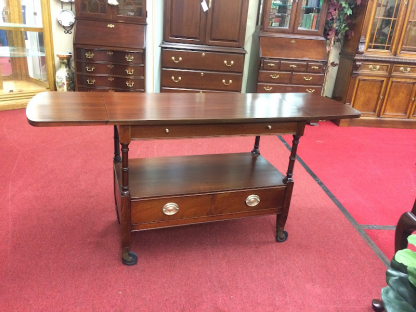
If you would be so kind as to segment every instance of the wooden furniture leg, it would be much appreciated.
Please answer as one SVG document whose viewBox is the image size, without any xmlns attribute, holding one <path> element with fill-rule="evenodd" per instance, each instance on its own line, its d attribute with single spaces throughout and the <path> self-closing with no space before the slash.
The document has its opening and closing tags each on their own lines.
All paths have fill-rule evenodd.
<svg viewBox="0 0 416 312">
<path fill-rule="evenodd" d="M 416 199 L 411 211 L 403 213 L 400 218 L 396 226 L 395 235 L 395 252 L 399 251 L 399 250 L 407 248 L 408 243 L 407 240 L 408 236 L 412 234 L 416 229 Z M 383 301 L 375 298 L 372 302 L 373 311 L 380 312 L 384 311 Z"/>
<path fill-rule="evenodd" d="M 260 137 L 260 136 L 256 136 L 255 139 L 254 147 L 252 151 L 250 152 L 255 155 L 260 155 L 259 147 Z"/>
<path fill-rule="evenodd" d="M 289 211 L 290 203 L 292 195 L 294 183 L 293 178 L 293 172 L 299 140 L 301 136 L 296 134 L 297 135 L 293 135 L 292 147 L 291 152 L 289 159 L 289 163 L 287 172 L 286 176 L 283 181 L 286 185 L 286 188 L 283 201 L 282 214 L 277 215 L 276 224 L 276 242 L 284 242 L 288 237 L 288 233 L 284 229 L 285 223 L 286 223 Z"/>
<path fill-rule="evenodd" d="M 120 150 L 120 146 L 119 137 L 118 133 L 117 126 L 114 126 L 114 138 L 113 136 L 114 142 L 114 156 L 113 161 L 114 163 L 119 162 L 121 161 Z M 113 171 L 113 180 L 114 186 L 113 184 L 114 193 L 114 197 L 116 214 L 118 223 L 120 224 L 119 212 L 117 204 L 117 200 L 116 196 L 118 192 L 118 188 L 116 180 L 116 175 L 114 169 Z"/>
</svg>

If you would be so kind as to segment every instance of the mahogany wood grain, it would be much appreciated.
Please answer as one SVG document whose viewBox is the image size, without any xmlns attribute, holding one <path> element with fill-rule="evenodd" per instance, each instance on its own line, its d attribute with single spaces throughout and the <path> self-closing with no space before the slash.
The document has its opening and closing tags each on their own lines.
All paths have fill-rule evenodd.
<svg viewBox="0 0 416 312">
<path fill-rule="evenodd" d="M 293 73 L 291 82 L 296 85 L 322 85 L 322 84 L 324 80 L 324 75 L 322 74 L 302 73 Z"/>
<path fill-rule="evenodd" d="M 124 77 L 108 75 L 103 76 L 99 75 L 83 74 L 77 74 L 77 81 L 78 85 L 86 87 L 91 86 L 96 86 L 122 89 L 123 88 L 133 90 L 144 90 L 144 77 Z"/>
<path fill-rule="evenodd" d="M 265 83 L 259 82 L 257 85 L 257 93 L 290 93 L 297 92 L 317 94 L 321 94 L 322 86 L 294 85 L 290 84 L 282 85 L 284 84 L 279 84 Z"/>
<path fill-rule="evenodd" d="M 202 93 L 213 92 L 217 93 L 230 92 L 228 91 L 208 90 L 198 89 L 190 89 L 178 88 L 162 87 L 161 90 L 162 94 L 163 92 L 174 93 Z"/>
<path fill-rule="evenodd" d="M 278 84 L 283 84 L 290 83 L 292 74 L 293 73 L 280 71 L 260 70 L 258 76 L 258 81 L 261 82 L 268 82 Z"/>
<path fill-rule="evenodd" d="M 143 51 L 131 50 L 132 49 L 117 50 L 98 48 L 82 48 L 76 48 L 76 59 L 80 61 L 87 62 L 106 62 L 119 64 L 132 65 L 142 65 L 144 61 L 144 56 Z"/>
<path fill-rule="evenodd" d="M 410 79 L 390 77 L 386 93 L 385 100 L 381 108 L 379 116 L 382 117 L 409 118 L 415 101 L 416 85 L 416 79 Z"/>
<path fill-rule="evenodd" d="M 124 65 L 112 66 L 108 66 L 109 64 L 102 63 L 84 62 L 78 62 L 76 69 L 77 73 L 89 74 L 104 75 L 110 76 L 112 75 L 123 76 L 127 76 L 136 78 L 140 77 L 144 78 L 144 64 Z"/>
<path fill-rule="evenodd" d="M 361 112 L 365 116 L 377 116 L 382 100 L 387 83 L 387 77 L 362 76 L 358 76 L 356 80 L 353 98 L 351 104 L 351 106 L 355 108 Z"/>
<path fill-rule="evenodd" d="M 302 72 L 306 72 L 307 70 L 307 64 L 306 62 L 290 61 L 281 61 L 280 64 L 280 70 L 285 71 Z"/>
</svg>

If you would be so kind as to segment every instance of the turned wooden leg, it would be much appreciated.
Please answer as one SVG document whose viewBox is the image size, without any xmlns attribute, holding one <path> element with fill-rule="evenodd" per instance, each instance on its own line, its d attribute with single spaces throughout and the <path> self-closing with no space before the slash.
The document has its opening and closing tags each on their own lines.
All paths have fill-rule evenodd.
<svg viewBox="0 0 416 312">
<path fill-rule="evenodd" d="M 256 136 L 255 139 L 254 147 L 252 151 L 250 152 L 255 155 L 260 155 L 259 147 L 260 137 L 260 136 Z"/>
</svg>

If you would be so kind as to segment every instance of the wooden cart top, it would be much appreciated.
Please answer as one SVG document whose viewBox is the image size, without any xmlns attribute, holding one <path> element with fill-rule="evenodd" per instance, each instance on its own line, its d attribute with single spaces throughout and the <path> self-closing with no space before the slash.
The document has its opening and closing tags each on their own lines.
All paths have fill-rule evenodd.
<svg viewBox="0 0 416 312">
<path fill-rule="evenodd" d="M 150 125 L 183 124 L 213 124 L 224 123 L 279 122 L 342 119 L 347 118 L 356 118 L 360 117 L 360 112 L 346 105 L 331 99 L 308 93 L 286 93 L 264 94 L 236 93 L 132 93 L 110 92 L 58 92 L 50 91 L 40 93 L 33 97 L 28 104 L 26 113 L 29 124 L 33 126 L 64 126 L 87 125 Z"/>
</svg>

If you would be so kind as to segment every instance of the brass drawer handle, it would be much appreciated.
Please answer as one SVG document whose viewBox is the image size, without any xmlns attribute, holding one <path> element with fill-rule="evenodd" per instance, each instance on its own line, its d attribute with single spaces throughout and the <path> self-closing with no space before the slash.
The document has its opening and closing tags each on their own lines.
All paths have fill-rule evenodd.
<svg viewBox="0 0 416 312">
<path fill-rule="evenodd" d="M 405 73 L 409 73 L 411 68 L 409 66 L 406 71 L 404 68 L 405 67 L 400 67 L 399 71 L 400 69 L 400 72 Z"/>
<path fill-rule="evenodd" d="M 135 57 L 129 54 L 125 56 L 125 58 L 128 62 L 132 62 L 134 58 Z"/>
<path fill-rule="evenodd" d="M 294 64 L 290 65 L 290 68 L 297 68 L 297 65 L 292 65 Z"/>
<path fill-rule="evenodd" d="M 276 79 L 279 78 L 279 75 L 275 74 L 271 74 L 270 76 L 272 79 Z"/>
<path fill-rule="evenodd" d="M 179 210 L 179 208 L 177 204 L 175 203 L 168 203 L 163 206 L 162 211 L 165 215 L 172 215 L 176 214 Z"/>
<path fill-rule="evenodd" d="M 308 81 L 312 80 L 313 77 L 310 76 L 308 77 L 307 78 L 306 76 L 302 78 L 306 81 Z"/>
<path fill-rule="evenodd" d="M 180 56 L 176 62 L 174 55 L 172 58 L 173 62 L 178 63 L 183 60 L 182 59 Z"/>
<path fill-rule="evenodd" d="M 94 71 L 95 67 L 93 66 L 89 67 L 91 66 L 86 66 L 86 70 L 89 72 L 90 72 Z"/>
<path fill-rule="evenodd" d="M 309 93 L 312 93 L 316 90 L 314 89 L 307 89 L 305 90 Z"/>
<path fill-rule="evenodd" d="M 250 195 L 246 198 L 246 202 L 245 200 L 247 206 L 252 207 L 257 206 L 260 202 L 260 197 L 257 195 L 256 195 L 252 194 L 254 195 Z"/>
<path fill-rule="evenodd" d="M 374 69 L 373 65 L 369 65 L 369 69 L 374 71 L 379 70 L 380 66 L 378 64 Z"/>
<path fill-rule="evenodd" d="M 107 51 L 108 56 L 109 55 L 113 55 L 114 53 L 111 51 Z"/>
<path fill-rule="evenodd" d="M 88 50 L 85 54 L 86 58 L 90 58 L 89 59 L 93 58 L 94 54 L 93 52 L 89 51 Z"/>
<path fill-rule="evenodd" d="M 293 39 L 289 42 L 293 44 L 297 42 Z"/>
<path fill-rule="evenodd" d="M 228 60 L 224 60 L 224 64 L 229 67 L 230 67 L 235 63 L 232 61 L 231 60 L 229 65 L 227 61 Z"/>
<path fill-rule="evenodd" d="M 132 75 L 134 73 L 134 69 L 130 68 L 129 68 L 125 70 L 128 75 Z"/>
<path fill-rule="evenodd" d="M 91 85 L 93 85 L 95 83 L 95 79 L 87 79 L 87 83 Z"/>
<path fill-rule="evenodd" d="M 228 84 L 227 85 L 226 80 L 222 80 L 222 81 L 224 85 L 229 86 L 231 83 L 232 85 L 232 80 L 229 80 Z"/>
<path fill-rule="evenodd" d="M 268 86 L 263 88 L 265 89 L 263 90 L 267 91 L 271 91 L 273 88 L 273 87 Z"/>
<path fill-rule="evenodd" d="M 269 125 L 266 127 L 270 130 L 273 128 L 271 127 L 273 126 Z"/>
<path fill-rule="evenodd" d="M 181 77 L 178 77 L 178 79 L 176 81 L 173 75 L 171 78 L 175 83 L 179 83 L 177 82 L 181 81 Z"/>
<path fill-rule="evenodd" d="M 114 78 L 112 77 L 108 77 L 109 82 L 110 81 L 114 81 Z"/>
<path fill-rule="evenodd" d="M 106 66 L 108 66 L 108 68 L 114 68 L 114 65 L 110 64 Z"/>
<path fill-rule="evenodd" d="M 115 27 L 114 24 L 108 24 L 107 27 L 110 28 L 114 28 Z"/>
<path fill-rule="evenodd" d="M 126 85 L 131 88 L 132 87 L 134 86 L 134 82 L 132 81 L 128 81 L 127 80 Z"/>
<path fill-rule="evenodd" d="M 276 65 L 273 63 L 268 63 L 267 66 L 274 67 Z"/>
<path fill-rule="evenodd" d="M 317 66 L 311 66 L 311 69 L 319 69 L 319 67 Z"/>
</svg>

